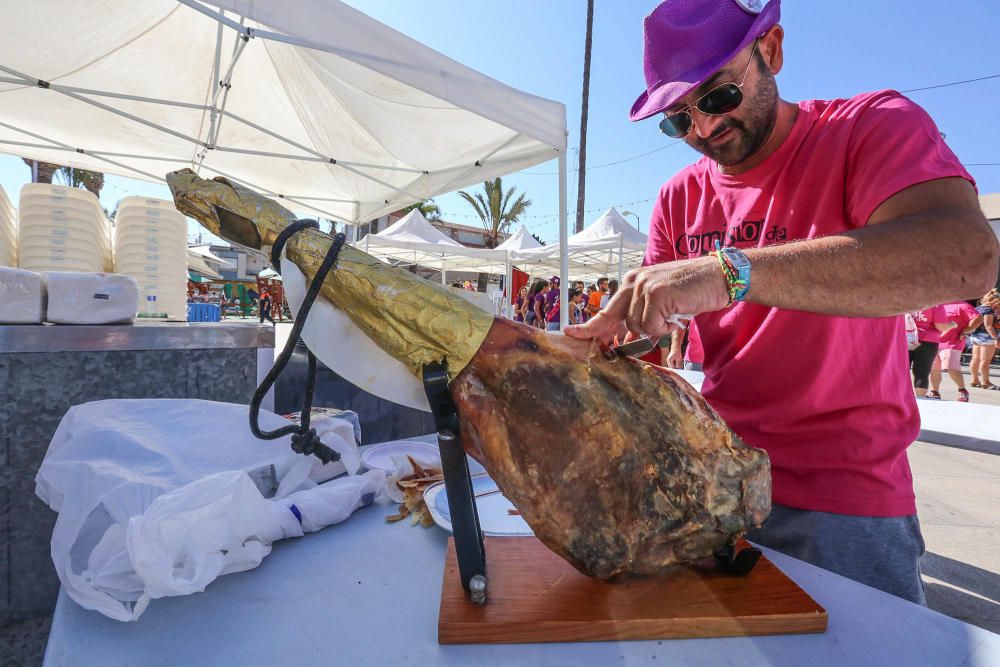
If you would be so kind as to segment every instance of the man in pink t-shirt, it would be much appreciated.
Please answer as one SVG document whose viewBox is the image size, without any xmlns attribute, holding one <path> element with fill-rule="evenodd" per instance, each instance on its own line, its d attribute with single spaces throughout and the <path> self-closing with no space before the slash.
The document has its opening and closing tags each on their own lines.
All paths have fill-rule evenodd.
<svg viewBox="0 0 1000 667">
<path fill-rule="evenodd" d="M 958 402 L 969 402 L 969 394 L 964 382 L 964 377 L 961 371 L 961 355 L 965 347 L 967 336 L 978 327 L 981 318 L 975 307 L 964 301 L 957 301 L 942 305 L 945 316 L 945 320 L 951 324 L 951 328 L 940 336 L 938 353 L 933 362 L 930 378 L 930 390 L 928 397 L 940 399 L 940 388 L 943 368 L 958 387 Z"/>
<path fill-rule="evenodd" d="M 778 0 L 667 0 L 645 19 L 644 61 L 647 89 L 632 106 L 632 121 L 662 113 L 660 131 L 684 141 L 705 157 L 676 174 L 661 189 L 652 214 L 645 266 L 626 275 L 616 297 L 590 323 L 569 329 L 567 335 L 608 341 L 626 329 L 634 335 L 664 336 L 676 330 L 669 317 L 693 312 L 704 351 L 704 396 L 743 441 L 767 451 L 772 461 L 773 505 L 771 516 L 750 538 L 849 577 L 920 603 L 924 600 L 917 562 L 923 550 L 906 452 L 919 430 L 919 416 L 910 384 L 902 313 L 983 293 L 993 284 L 1000 252 L 978 204 L 973 182 L 923 109 L 894 91 L 882 91 L 834 101 L 783 102 L 774 79 L 784 64 Z M 934 270 L 913 273 L 934 256 Z"/>
</svg>

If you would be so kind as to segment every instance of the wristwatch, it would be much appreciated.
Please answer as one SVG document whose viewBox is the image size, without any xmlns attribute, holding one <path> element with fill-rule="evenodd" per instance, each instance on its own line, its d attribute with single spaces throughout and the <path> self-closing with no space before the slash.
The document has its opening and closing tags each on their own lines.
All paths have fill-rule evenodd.
<svg viewBox="0 0 1000 667">
<path fill-rule="evenodd" d="M 743 284 L 736 289 L 733 301 L 742 301 L 750 289 L 751 281 L 750 271 L 751 267 L 750 262 L 744 253 L 738 248 L 731 246 L 725 246 L 719 250 L 725 257 L 736 272 L 736 278 Z"/>
</svg>

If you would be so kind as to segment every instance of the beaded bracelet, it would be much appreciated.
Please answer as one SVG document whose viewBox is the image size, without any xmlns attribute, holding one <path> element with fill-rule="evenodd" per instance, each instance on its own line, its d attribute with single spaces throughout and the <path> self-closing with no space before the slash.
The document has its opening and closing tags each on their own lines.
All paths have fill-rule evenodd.
<svg viewBox="0 0 1000 667">
<path fill-rule="evenodd" d="M 746 281 L 739 279 L 736 268 L 728 257 L 722 251 L 720 242 L 716 239 L 715 244 L 715 250 L 709 253 L 717 258 L 726 281 L 729 298 L 728 302 L 726 306 L 731 306 L 736 300 L 737 295 L 747 287 Z"/>
</svg>

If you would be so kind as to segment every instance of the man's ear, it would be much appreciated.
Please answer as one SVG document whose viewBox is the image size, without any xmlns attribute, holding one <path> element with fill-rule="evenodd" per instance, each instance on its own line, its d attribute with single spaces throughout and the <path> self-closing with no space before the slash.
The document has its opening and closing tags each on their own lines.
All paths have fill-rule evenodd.
<svg viewBox="0 0 1000 667">
<path fill-rule="evenodd" d="M 783 39 L 784 33 L 781 24 L 776 24 L 769 29 L 760 39 L 758 43 L 758 52 L 772 74 L 777 75 L 781 70 L 783 66 Z"/>
</svg>

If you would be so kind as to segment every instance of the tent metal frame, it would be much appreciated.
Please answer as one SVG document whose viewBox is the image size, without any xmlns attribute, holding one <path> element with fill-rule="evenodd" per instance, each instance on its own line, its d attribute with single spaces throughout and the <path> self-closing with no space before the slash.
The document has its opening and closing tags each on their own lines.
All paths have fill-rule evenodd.
<svg viewBox="0 0 1000 667">
<path fill-rule="evenodd" d="M 268 40 L 348 57 L 352 52 L 271 31 L 244 25 L 244 16 L 237 21 L 227 16 L 225 10 L 209 7 L 196 0 L 175 0 L 181 4 L 218 22 L 213 63 L 212 97 L 208 105 L 94 89 L 75 87 L 49 82 L 0 64 L 0 71 L 10 76 L 0 76 L 0 82 L 49 90 L 174 137 L 192 145 L 195 153 L 187 158 L 139 155 L 73 146 L 5 123 L 0 125 L 46 143 L 0 140 L 1 145 L 71 152 L 85 155 L 156 182 L 164 182 L 162 177 L 122 163 L 112 158 L 164 161 L 190 165 L 198 174 L 204 169 L 271 196 L 286 200 L 328 218 L 353 225 L 356 232 L 361 201 L 284 195 L 233 177 L 204 163 L 209 150 L 285 160 L 327 163 L 329 168 L 338 167 L 389 189 L 408 200 L 418 201 L 423 199 L 407 190 L 431 172 L 423 169 L 340 161 L 272 131 L 227 110 L 228 96 L 239 59 L 252 39 Z M 100 101 L 96 98 L 164 105 L 209 113 L 209 125 L 205 138 L 194 137 Z M 306 153 L 301 155 L 252 150 L 217 145 L 222 123 L 227 118 L 255 129 Z M 568 222 L 566 199 L 566 152 L 554 147 L 559 163 L 560 274 L 565 277 L 560 284 L 561 321 L 564 328 L 568 316 L 567 295 L 568 257 L 566 249 Z M 441 170 L 437 174 L 455 171 L 456 175 L 450 184 L 463 180 L 499 152 L 522 136 L 518 131 L 470 166 Z M 379 170 L 414 173 L 416 177 L 409 185 L 398 187 L 362 170 Z M 234 50 L 225 73 L 220 77 L 225 27 L 236 31 Z M 325 210 L 307 201 L 323 201 L 354 204 L 354 213 L 351 219 Z"/>
</svg>

